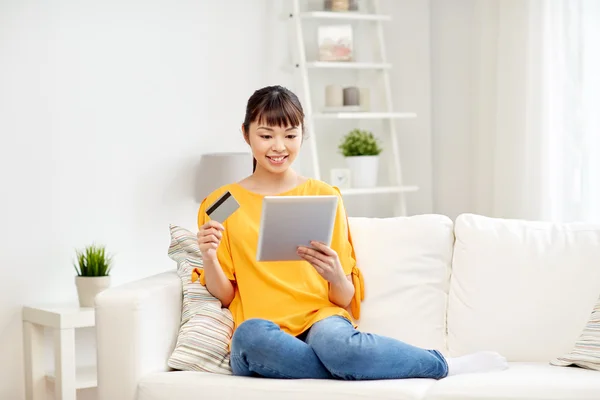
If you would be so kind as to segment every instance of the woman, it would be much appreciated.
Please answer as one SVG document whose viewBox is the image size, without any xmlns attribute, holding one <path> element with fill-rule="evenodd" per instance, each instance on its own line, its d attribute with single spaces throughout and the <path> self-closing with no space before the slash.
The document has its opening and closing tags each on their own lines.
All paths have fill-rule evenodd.
<svg viewBox="0 0 600 400">
<path fill-rule="evenodd" d="M 248 101 L 242 132 L 254 156 L 254 170 L 252 175 L 238 182 L 229 184 L 213 192 L 202 202 L 198 216 L 199 229 L 198 240 L 205 264 L 201 283 L 232 312 L 236 326 L 231 345 L 231 365 L 234 375 L 276 378 L 300 378 L 357 380 L 368 379 L 425 378 L 439 379 L 454 374 L 506 368 L 506 360 L 494 352 L 482 352 L 456 358 L 445 358 L 436 350 L 425 350 L 390 338 L 358 331 L 349 312 L 359 319 L 363 282 L 356 264 L 345 211 L 339 191 L 325 183 L 298 175 L 291 167 L 300 150 L 304 138 L 303 110 L 298 98 L 280 85 L 258 89 Z M 262 199 L 266 195 L 333 195 L 339 196 L 337 213 L 331 246 L 315 242 L 312 248 L 298 246 L 298 253 L 304 261 L 257 263 L 256 255 Z M 222 224 L 207 218 L 206 208 L 228 189 L 241 207 Z"/>
</svg>

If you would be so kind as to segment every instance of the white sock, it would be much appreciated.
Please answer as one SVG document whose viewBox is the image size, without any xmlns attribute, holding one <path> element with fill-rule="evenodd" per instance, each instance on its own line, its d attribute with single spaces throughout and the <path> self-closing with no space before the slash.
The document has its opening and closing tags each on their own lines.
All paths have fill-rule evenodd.
<svg viewBox="0 0 600 400">
<path fill-rule="evenodd" d="M 503 370 L 509 367 L 506 359 L 498 353 L 489 351 L 483 351 L 463 356 L 446 359 L 448 366 L 448 376 L 449 376 L 467 373 L 486 372 L 498 370 Z"/>
</svg>

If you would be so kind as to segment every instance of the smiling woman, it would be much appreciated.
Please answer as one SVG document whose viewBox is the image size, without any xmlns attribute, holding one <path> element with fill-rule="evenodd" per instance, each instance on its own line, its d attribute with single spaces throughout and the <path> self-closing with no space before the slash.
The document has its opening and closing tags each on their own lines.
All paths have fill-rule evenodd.
<svg viewBox="0 0 600 400">
<path fill-rule="evenodd" d="M 304 129 L 303 125 L 304 115 L 302 107 L 296 95 L 284 87 L 278 86 L 273 86 L 257 90 L 249 100 L 242 129 L 246 142 L 250 145 L 255 156 L 253 163 L 253 172 L 257 167 L 257 154 L 262 161 L 270 161 L 260 164 L 264 167 L 270 165 L 277 167 L 292 163 L 297 155 L 301 145 L 304 134 Z"/>
<path fill-rule="evenodd" d="M 266 159 L 274 166 L 283 166 L 288 161 L 293 162 L 300 147 L 301 142 L 298 139 L 298 127 L 293 126 L 285 128 L 281 127 L 272 128 L 261 124 L 252 123 L 249 132 L 246 136 L 246 139 L 252 148 L 254 154 L 265 154 Z M 253 169 L 256 170 L 256 164 Z"/>
<path fill-rule="evenodd" d="M 198 215 L 198 240 L 204 266 L 199 282 L 233 314 L 235 326 L 231 346 L 231 368 L 235 375 L 280 378 L 349 379 L 442 378 L 452 374 L 500 369 L 506 366 L 504 358 L 495 353 L 480 353 L 457 359 L 445 359 L 439 351 L 418 348 L 391 338 L 358 331 L 355 321 L 360 318 L 360 306 L 364 296 L 364 281 L 357 265 L 345 210 L 339 190 L 321 181 L 300 176 L 291 167 L 302 146 L 304 113 L 296 95 L 279 85 L 257 90 L 249 99 L 242 128 L 244 137 L 254 155 L 254 171 L 248 178 L 218 188 L 202 202 Z M 333 233 L 330 246 L 313 240 L 310 247 L 297 246 L 298 261 L 272 262 L 257 261 L 257 247 L 261 221 L 263 199 L 266 195 L 289 196 L 310 196 L 333 195 L 338 197 Z M 228 191 L 237 201 L 240 207 L 223 221 L 211 220 L 206 209 Z"/>
</svg>

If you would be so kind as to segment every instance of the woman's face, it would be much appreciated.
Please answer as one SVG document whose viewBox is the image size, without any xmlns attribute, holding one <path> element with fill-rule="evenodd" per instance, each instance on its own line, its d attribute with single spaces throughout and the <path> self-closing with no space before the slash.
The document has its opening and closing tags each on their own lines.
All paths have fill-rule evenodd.
<svg viewBox="0 0 600 400">
<path fill-rule="evenodd" d="M 251 148 L 254 157 L 257 161 L 257 168 L 261 167 L 265 170 L 272 173 L 281 173 L 287 170 L 295 159 L 300 150 L 302 142 L 302 126 L 269 126 L 264 123 L 252 122 L 247 133 L 247 141 Z"/>
</svg>

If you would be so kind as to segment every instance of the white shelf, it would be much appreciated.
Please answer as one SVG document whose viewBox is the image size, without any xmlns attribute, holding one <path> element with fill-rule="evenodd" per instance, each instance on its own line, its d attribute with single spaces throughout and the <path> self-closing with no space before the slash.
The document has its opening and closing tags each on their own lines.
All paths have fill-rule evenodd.
<svg viewBox="0 0 600 400">
<path fill-rule="evenodd" d="M 76 389 L 84 389 L 97 387 L 97 366 L 85 366 L 83 367 L 77 367 L 76 372 Z M 54 372 L 46 373 L 46 380 L 54 385 L 55 382 L 55 376 Z"/>
<path fill-rule="evenodd" d="M 353 195 L 376 194 L 395 193 L 414 192 L 418 191 L 418 186 L 390 186 L 388 187 L 359 188 L 340 189 L 342 195 Z"/>
<path fill-rule="evenodd" d="M 322 19 L 345 20 L 374 21 L 390 21 L 392 17 L 387 15 L 373 14 L 369 14 L 351 11 L 343 12 L 313 11 L 315 12 L 305 12 L 300 14 L 300 17 L 306 19 Z"/>
<path fill-rule="evenodd" d="M 376 69 L 374 70 L 383 69 L 389 69 L 393 66 L 389 63 L 379 63 L 343 61 L 313 61 L 305 63 L 308 68 L 339 69 Z"/>
<path fill-rule="evenodd" d="M 64 305 L 58 304 L 56 305 L 32 305 L 23 307 L 22 316 L 23 320 L 51 328 L 62 329 L 90 327 L 95 326 L 95 308 L 83 308 L 76 304 L 66 304 Z"/>
<path fill-rule="evenodd" d="M 323 119 L 408 119 L 417 117 L 416 113 L 403 112 L 337 112 L 335 113 L 318 113 L 313 115 L 314 118 Z"/>
<path fill-rule="evenodd" d="M 305 108 L 312 111 L 307 115 L 305 123 L 316 139 L 319 130 L 330 122 L 340 124 L 342 120 L 351 121 L 380 121 L 376 124 L 384 124 L 381 130 L 389 139 L 390 157 L 386 157 L 391 180 L 377 187 L 369 188 L 352 187 L 340 190 L 343 196 L 386 195 L 398 198 L 391 202 L 395 215 L 407 215 L 405 198 L 407 192 L 417 192 L 419 187 L 405 185 L 403 181 L 400 154 L 400 136 L 393 120 L 400 120 L 416 118 L 417 114 L 413 112 L 394 112 L 393 93 L 390 82 L 390 71 L 393 66 L 387 56 L 384 38 L 385 34 L 383 21 L 391 21 L 392 17 L 380 11 L 378 2 L 373 2 L 371 10 L 331 11 L 302 9 L 307 0 L 291 0 L 292 10 L 287 13 L 289 22 L 293 23 L 295 44 L 294 66 L 302 82 L 302 92 L 307 103 Z M 359 44 L 366 46 L 366 50 L 376 45 L 380 53 L 378 57 L 352 57 L 347 61 L 337 61 L 333 58 L 311 56 L 312 52 L 307 53 L 306 36 L 315 38 L 317 25 L 339 23 L 365 28 L 360 34 L 366 39 Z M 322 106 L 313 107 L 314 90 L 321 94 L 324 89 L 323 74 L 344 75 L 344 78 L 353 78 L 357 85 L 366 78 L 358 75 L 368 74 L 370 80 L 381 79 L 381 86 L 372 91 L 373 107 L 357 106 L 326 107 Z M 327 154 L 321 154 L 317 144 L 320 140 L 312 140 L 308 143 L 311 155 L 311 169 L 317 179 L 322 179 L 323 174 L 321 160 Z M 311 40 L 311 47 L 315 47 Z"/>
</svg>

